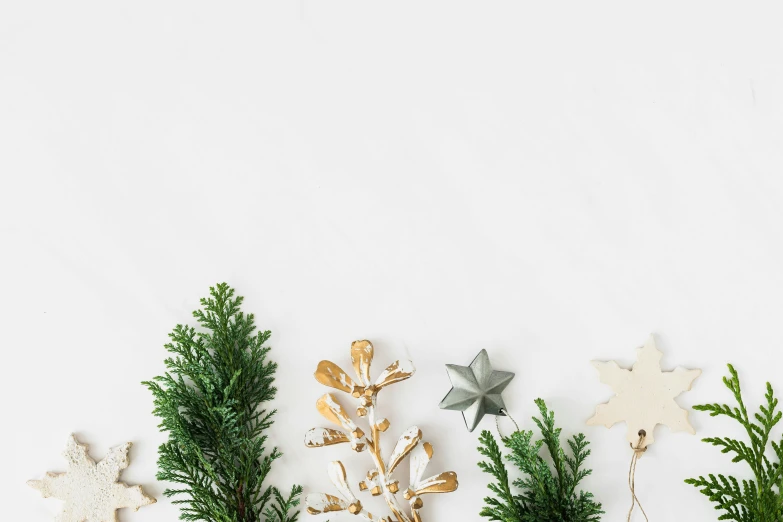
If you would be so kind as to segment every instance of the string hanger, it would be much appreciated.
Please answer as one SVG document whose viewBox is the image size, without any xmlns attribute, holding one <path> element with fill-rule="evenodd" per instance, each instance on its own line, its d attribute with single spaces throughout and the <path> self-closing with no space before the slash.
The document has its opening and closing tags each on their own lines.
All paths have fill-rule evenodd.
<svg viewBox="0 0 783 522">
<path fill-rule="evenodd" d="M 650 522 L 635 492 L 635 476 L 638 459 L 645 453 L 647 449 L 643 444 L 647 434 L 643 428 L 638 431 L 639 438 L 635 446 L 631 443 L 629 443 L 633 453 L 629 470 L 628 481 L 629 486 L 632 496 L 632 504 L 627 516 L 627 522 L 630 522 L 633 511 L 637 503 L 646 521 Z"/>
<path fill-rule="evenodd" d="M 521 431 L 517 423 L 504 407 L 499 410 L 500 415 L 495 415 L 496 428 L 498 433 L 501 438 L 503 438 L 502 434 L 499 427 L 499 422 L 498 420 L 501 415 L 506 416 L 511 420 L 515 427 L 515 431 Z"/>
</svg>

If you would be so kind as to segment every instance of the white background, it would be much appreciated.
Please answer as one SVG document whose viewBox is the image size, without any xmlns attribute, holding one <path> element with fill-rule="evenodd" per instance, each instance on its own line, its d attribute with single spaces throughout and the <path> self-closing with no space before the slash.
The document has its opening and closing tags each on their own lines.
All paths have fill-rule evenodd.
<svg viewBox="0 0 783 522">
<path fill-rule="evenodd" d="M 729 361 L 741 371 L 749 404 L 758 405 L 767 379 L 783 394 L 780 321 L 783 316 L 783 177 L 783 46 L 779 7 L 657 2 L 638 8 L 620 3 L 396 2 L 10 2 L 0 4 L 0 227 L 2 231 L 2 458 L 0 477 L 3 520 L 49 521 L 58 508 L 24 483 L 65 465 L 60 453 L 71 431 L 90 444 L 97 459 L 112 445 L 133 440 L 132 465 L 122 476 L 160 499 L 121 521 L 173 522 L 178 514 L 154 477 L 159 434 L 150 394 L 138 383 L 162 372 L 166 335 L 177 322 L 186 322 L 209 286 L 224 280 L 236 287 L 262 328 L 272 329 L 272 357 L 280 364 L 273 441 L 286 454 L 274 467 L 273 484 L 332 492 L 325 464 L 343 458 L 354 481 L 366 471 L 370 460 L 341 446 L 308 451 L 301 442 L 307 428 L 325 425 L 313 405 L 324 389 L 310 376 L 321 358 L 348 367 L 350 341 L 367 337 L 376 344 L 375 374 L 394 359 L 411 356 L 418 369 L 414 378 L 381 394 L 381 409 L 392 421 L 387 447 L 401 430 L 417 422 L 436 449 L 429 471 L 455 470 L 461 479 L 458 493 L 426 498 L 425 520 L 477 520 L 488 479 L 476 468 L 478 431 L 468 434 L 460 415 L 436 407 L 450 387 L 444 363 L 467 364 L 486 347 L 496 368 L 517 372 L 504 397 L 512 414 L 528 429 L 535 397 L 547 399 L 566 435 L 584 430 L 592 443 L 594 474 L 583 484 L 604 503 L 607 521 L 624 520 L 629 503 L 625 427 L 586 427 L 585 421 L 612 392 L 598 381 L 591 359 L 614 359 L 627 367 L 650 332 L 657 333 L 667 371 L 678 365 L 705 370 L 680 405 L 730 400 L 720 380 Z M 652 521 L 710 521 L 718 516 L 708 501 L 682 479 L 707 472 L 746 472 L 697 437 L 658 427 L 655 443 L 638 465 L 637 489 Z M 729 422 L 691 413 L 699 436 L 741 434 Z M 479 428 L 495 429 L 491 416 Z"/>
</svg>

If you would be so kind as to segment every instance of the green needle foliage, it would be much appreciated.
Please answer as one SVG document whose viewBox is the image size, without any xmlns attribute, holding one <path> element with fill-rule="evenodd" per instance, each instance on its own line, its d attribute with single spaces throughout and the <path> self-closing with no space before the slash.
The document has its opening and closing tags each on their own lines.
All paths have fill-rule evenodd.
<svg viewBox="0 0 783 522">
<path fill-rule="evenodd" d="M 783 413 L 776 411 L 778 403 L 770 383 L 766 384 L 766 405 L 760 405 L 760 412 L 750 417 L 742 399 L 740 383 L 736 369 L 729 363 L 730 376 L 723 378 L 724 385 L 732 392 L 739 407 L 732 407 L 715 403 L 694 406 L 694 410 L 710 412 L 711 416 L 725 415 L 740 423 L 745 429 L 750 440 L 750 446 L 745 442 L 729 438 L 718 437 L 706 438 L 702 441 L 721 448 L 721 452 L 733 454 L 732 462 L 746 462 L 753 472 L 755 480 L 740 480 L 732 476 L 709 474 L 708 478 L 688 479 L 684 481 L 698 488 L 716 504 L 715 509 L 724 511 L 717 520 L 732 520 L 740 522 L 780 522 L 783 518 L 783 469 L 780 464 L 783 459 L 783 439 L 779 442 L 770 439 L 771 429 L 780 422 Z M 769 461 L 769 453 L 775 454 L 777 462 Z"/>
<path fill-rule="evenodd" d="M 282 456 L 276 447 L 267 453 L 265 445 L 275 410 L 269 411 L 259 407 L 274 398 L 276 389 L 273 384 L 277 364 L 266 359 L 270 348 L 263 346 L 272 333 L 256 331 L 253 314 L 245 315 L 240 309 L 243 300 L 226 283 L 210 288 L 211 297 L 201 300 L 202 309 L 193 313 L 201 329 L 178 324 L 169 335 L 171 341 L 164 347 L 173 355 L 165 360 L 167 373 L 144 383 L 154 395 L 154 414 L 161 418 L 160 429 L 168 433 L 168 441 L 160 446 L 157 479 L 177 483 L 182 487 L 165 490 L 164 495 L 178 498 L 172 502 L 181 506 L 180 519 L 188 521 L 231 522 L 295 522 L 299 514 L 297 508 L 302 490 L 301 486 L 294 486 L 286 498 L 273 486 L 262 486 L 274 461 Z"/>
<path fill-rule="evenodd" d="M 542 439 L 533 441 L 533 432 L 525 430 L 515 432 L 508 437 L 502 437 L 502 442 L 512 453 L 506 457 L 521 470 L 523 477 L 512 482 L 514 486 L 522 490 L 521 495 L 512 493 L 509 483 L 509 477 L 500 448 L 491 433 L 485 430 L 481 433 L 479 451 L 490 462 L 479 462 L 479 468 L 495 477 L 496 481 L 488 486 L 497 498 L 487 496 L 480 515 L 493 521 L 510 522 L 598 522 L 602 513 L 601 504 L 594 501 L 592 493 L 576 490 L 579 483 L 593 471 L 581 468 L 590 454 L 585 436 L 581 433 L 567 440 L 573 456 L 567 456 L 560 444 L 561 429 L 555 427 L 554 413 L 549 411 L 544 401 L 538 398 L 535 402 L 543 418 L 532 417 L 541 432 Z M 554 470 L 541 455 L 541 446 L 546 446 L 552 461 Z"/>
</svg>

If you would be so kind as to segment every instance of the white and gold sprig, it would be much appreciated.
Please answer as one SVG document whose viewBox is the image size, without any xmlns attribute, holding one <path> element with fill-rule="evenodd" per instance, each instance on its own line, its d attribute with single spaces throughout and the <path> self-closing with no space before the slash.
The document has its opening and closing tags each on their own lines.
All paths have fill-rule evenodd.
<svg viewBox="0 0 783 522">
<path fill-rule="evenodd" d="M 424 479 L 425 468 L 434 454 L 431 444 L 422 441 L 422 431 L 416 426 L 408 428 L 399 438 L 387 461 L 382 456 L 380 434 L 389 429 L 389 420 L 376 416 L 377 393 L 390 385 L 409 378 L 415 371 L 411 361 L 397 361 L 385 369 L 373 383 L 370 378 L 370 368 L 374 353 L 373 345 L 367 340 L 352 342 L 351 358 L 358 382 L 349 377 L 340 367 L 329 361 L 320 361 L 314 377 L 324 385 L 350 394 L 358 400 L 357 415 L 368 420 L 369 435 L 357 426 L 336 398 L 329 392 L 317 400 L 317 409 L 325 418 L 344 429 L 313 428 L 304 436 L 307 447 L 322 447 L 349 442 L 355 452 L 369 451 L 375 466 L 359 484 L 360 491 L 369 491 L 374 497 L 382 494 L 391 512 L 391 516 L 379 517 L 367 511 L 349 487 L 344 466 L 339 460 L 329 464 L 329 476 L 341 496 L 318 493 L 309 494 L 305 500 L 309 514 L 346 512 L 374 522 L 421 522 L 422 495 L 430 493 L 449 493 L 458 488 L 456 472 L 445 472 Z M 402 461 L 410 455 L 410 479 L 408 488 L 403 491 L 393 473 Z M 399 492 L 409 505 L 410 515 L 404 511 L 398 498 Z"/>
</svg>

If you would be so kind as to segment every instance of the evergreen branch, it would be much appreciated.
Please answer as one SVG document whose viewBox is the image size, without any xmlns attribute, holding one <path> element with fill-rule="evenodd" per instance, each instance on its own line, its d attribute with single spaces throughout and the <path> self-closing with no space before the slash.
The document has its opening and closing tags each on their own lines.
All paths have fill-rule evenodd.
<svg viewBox="0 0 783 522">
<path fill-rule="evenodd" d="M 201 299 L 202 308 L 193 313 L 201 328 L 178 324 L 169 335 L 170 341 L 164 346 L 171 355 L 164 361 L 167 372 L 143 383 L 151 391 L 154 401 L 154 415 L 160 418 L 159 428 L 168 434 L 169 440 L 159 447 L 158 479 L 175 483 L 181 487 L 167 489 L 164 493 L 180 506 L 180 519 L 188 521 L 231 522 L 296 522 L 301 487 L 295 485 L 286 499 L 273 487 L 262 486 L 274 461 L 282 456 L 276 447 L 267 453 L 265 431 L 271 427 L 275 410 L 269 411 L 260 407 L 275 397 L 276 389 L 273 385 L 277 364 L 266 359 L 270 349 L 264 345 L 272 334 L 268 331 L 256 332 L 254 316 L 240 311 L 243 298 L 224 282 L 210 289 L 210 298 Z"/>
<path fill-rule="evenodd" d="M 760 413 L 749 415 L 742 397 L 739 377 L 733 366 L 728 364 L 730 376 L 723 378 L 724 385 L 731 391 L 738 406 L 733 407 L 723 404 L 710 404 L 694 406 L 696 410 L 709 412 L 711 416 L 725 415 L 740 423 L 748 435 L 749 443 L 725 437 L 710 437 L 702 440 L 720 448 L 722 453 L 733 453 L 732 462 L 746 462 L 755 476 L 755 480 L 743 480 L 741 484 L 734 476 L 714 475 L 686 479 L 686 483 L 695 486 L 716 505 L 715 509 L 724 511 L 718 520 L 732 520 L 740 522 L 778 522 L 783 519 L 783 474 L 780 463 L 783 458 L 783 450 L 779 444 L 770 440 L 771 431 L 780 421 L 783 413 L 777 411 L 778 401 L 770 384 L 766 384 L 766 405 L 759 406 Z M 777 463 L 770 460 L 768 445 L 777 459 Z"/>
<path fill-rule="evenodd" d="M 480 436 L 480 444 L 478 452 L 488 458 L 491 462 L 479 462 L 478 466 L 483 471 L 492 475 L 496 478 L 498 484 L 490 483 L 488 487 L 496 496 L 500 497 L 500 501 L 492 497 L 484 498 L 486 505 L 479 514 L 494 521 L 523 520 L 519 505 L 511 492 L 508 473 L 502 458 L 502 454 L 496 440 L 489 431 L 483 430 Z"/>
<path fill-rule="evenodd" d="M 576 487 L 592 470 L 583 469 L 583 465 L 590 453 L 587 440 L 582 433 L 567 440 L 572 456 L 566 455 L 559 441 L 561 429 L 556 427 L 553 412 L 548 410 L 543 400 L 537 399 L 537 405 L 542 418 L 532 418 L 542 434 L 542 439 L 533 441 L 533 431 L 517 431 L 501 440 L 511 452 L 506 458 L 521 470 L 522 477 L 514 481 L 513 485 L 521 489 L 522 493 L 516 496 L 511 491 L 508 474 L 501 451 L 490 432 L 485 431 L 481 433 L 479 452 L 490 461 L 479 462 L 480 469 L 494 477 L 496 481 L 487 486 L 496 497 L 489 496 L 484 499 L 486 505 L 479 514 L 494 521 L 507 522 L 598 522 L 603 511 L 600 503 L 596 503 L 591 493 L 583 491 L 576 492 Z M 541 449 L 545 445 L 553 463 L 552 468 L 541 455 Z"/>
<path fill-rule="evenodd" d="M 266 509 L 265 514 L 268 522 L 296 522 L 300 513 L 295 509 L 300 503 L 300 499 L 303 489 L 301 486 L 295 485 L 292 488 L 287 498 L 282 495 L 277 488 L 271 487 L 269 490 L 275 501 L 276 502 Z"/>
</svg>

